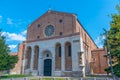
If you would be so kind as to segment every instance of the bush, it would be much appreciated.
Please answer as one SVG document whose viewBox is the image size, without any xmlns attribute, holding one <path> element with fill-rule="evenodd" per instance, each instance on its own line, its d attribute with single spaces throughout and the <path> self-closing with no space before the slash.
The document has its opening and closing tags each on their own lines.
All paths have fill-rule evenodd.
<svg viewBox="0 0 120 80">
<path fill-rule="evenodd" d="M 118 77 L 120 77 L 120 64 L 117 64 L 113 66 L 113 70 L 114 74 Z M 111 71 L 110 67 L 108 68 L 107 68 L 104 70 L 108 73 L 111 73 Z"/>
</svg>

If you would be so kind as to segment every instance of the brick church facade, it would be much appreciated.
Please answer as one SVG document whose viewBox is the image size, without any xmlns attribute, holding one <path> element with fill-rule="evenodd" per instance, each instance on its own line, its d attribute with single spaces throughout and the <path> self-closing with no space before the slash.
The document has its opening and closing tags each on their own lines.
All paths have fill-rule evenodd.
<svg viewBox="0 0 120 80">
<path fill-rule="evenodd" d="M 29 25 L 27 31 L 27 37 L 26 41 L 22 44 L 20 44 L 19 48 L 20 48 L 18 52 L 21 56 L 18 63 L 16 65 L 19 63 L 21 63 L 20 69 L 20 73 L 27 74 L 37 75 L 44 76 L 83 76 L 91 74 L 106 74 L 104 70 L 108 65 L 107 59 L 104 57 L 102 56 L 106 55 L 106 53 L 105 49 L 98 49 L 98 48 L 90 36 L 81 24 L 74 14 L 67 13 L 49 10 L 39 18 Z"/>
</svg>

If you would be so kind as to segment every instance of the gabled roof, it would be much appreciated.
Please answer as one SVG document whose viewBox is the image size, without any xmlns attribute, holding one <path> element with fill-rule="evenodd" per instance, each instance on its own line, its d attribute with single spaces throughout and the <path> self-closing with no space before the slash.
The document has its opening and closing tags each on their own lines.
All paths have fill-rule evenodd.
<svg viewBox="0 0 120 80">
<path fill-rule="evenodd" d="M 34 21 L 29 25 L 28 27 L 32 25 L 33 24 L 35 23 L 33 22 L 35 22 L 41 18 L 49 13 L 54 13 L 67 15 L 74 16 L 76 15 L 72 13 L 63 12 L 51 10 L 49 10 L 46 12 Z"/>
<path fill-rule="evenodd" d="M 49 12 L 58 13 L 59 15 L 59 13 L 67 15 L 71 15 L 72 16 L 76 14 L 73 13 L 63 12 L 51 10 L 46 11 Z"/>
</svg>

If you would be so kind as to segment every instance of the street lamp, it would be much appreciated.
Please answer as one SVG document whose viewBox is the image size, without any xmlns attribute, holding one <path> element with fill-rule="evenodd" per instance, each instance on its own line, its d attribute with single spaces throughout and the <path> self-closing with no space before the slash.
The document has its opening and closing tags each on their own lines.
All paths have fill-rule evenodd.
<svg viewBox="0 0 120 80">
<path fill-rule="evenodd" d="M 109 58 L 110 62 L 109 62 L 112 75 L 113 80 L 115 80 L 115 76 L 113 70 L 112 64 L 112 60 L 110 50 L 110 46 L 108 40 L 108 31 L 107 30 L 103 28 L 104 32 L 105 30 L 106 41 L 107 47 L 107 51 Z"/>
</svg>

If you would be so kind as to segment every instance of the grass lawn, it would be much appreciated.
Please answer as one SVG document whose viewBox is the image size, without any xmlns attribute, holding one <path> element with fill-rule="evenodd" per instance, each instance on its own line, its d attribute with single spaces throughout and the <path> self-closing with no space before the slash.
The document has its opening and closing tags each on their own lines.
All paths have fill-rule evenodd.
<svg viewBox="0 0 120 80">
<path fill-rule="evenodd" d="M 40 80 L 40 77 L 39 76 L 30 76 L 30 75 L 4 75 L 4 76 L 0 76 L 0 80 L 2 79 L 7 79 L 7 78 L 25 78 L 26 77 L 27 79 L 29 79 L 29 80 Z M 103 75 L 91 75 L 84 77 L 85 80 L 90 80 L 90 79 L 93 79 L 94 77 L 105 80 L 106 77 L 111 78 L 111 76 L 109 76 L 109 77 L 105 75 L 103 76 Z M 65 77 L 42 77 L 42 80 L 67 80 L 67 77 L 65 78 Z M 69 78 L 70 80 L 77 80 L 80 79 L 80 77 L 76 77 L 76 78 Z M 81 77 L 82 78 L 82 77 Z M 54 79 L 55 78 L 55 79 Z"/>
<path fill-rule="evenodd" d="M 44 78 L 41 80 L 54 80 L 54 78 Z M 66 78 L 55 78 L 55 80 L 66 80 Z"/>
<path fill-rule="evenodd" d="M 0 79 L 13 78 L 26 77 L 31 76 L 29 75 L 2 75 L 4 76 L 0 76 Z"/>
<path fill-rule="evenodd" d="M 57 78 L 54 80 L 66 80 L 66 78 Z"/>
<path fill-rule="evenodd" d="M 29 75 L 13 75 L 7 74 L 9 75 L 0 76 L 0 80 L 2 79 L 15 78 L 19 78 L 28 77 L 29 79 L 30 80 L 41 80 L 38 78 L 33 76 L 33 77 Z M 54 80 L 54 77 L 43 77 L 42 80 Z M 66 78 L 55 78 L 55 80 L 66 80 Z"/>
</svg>

